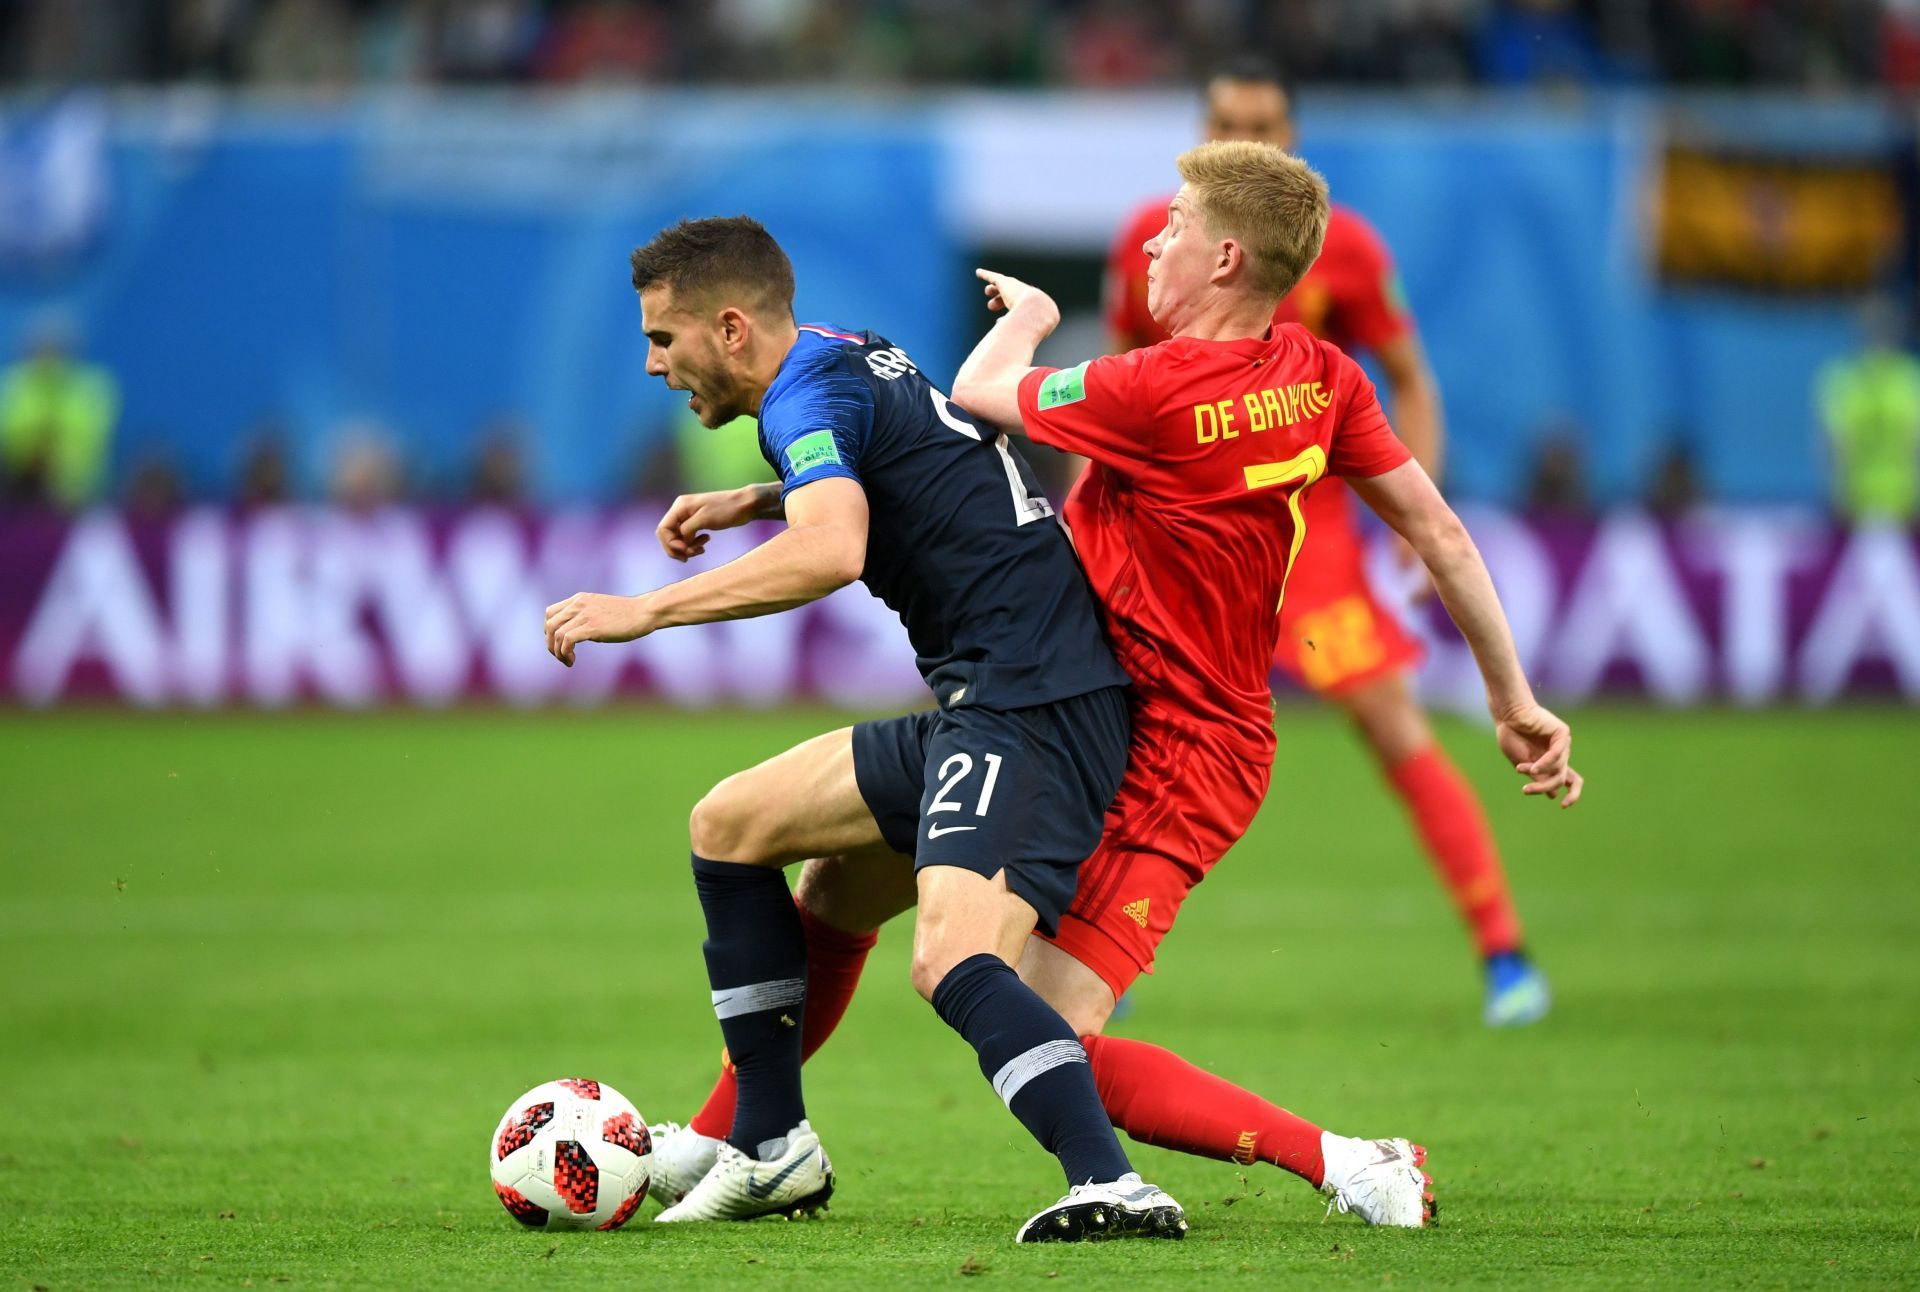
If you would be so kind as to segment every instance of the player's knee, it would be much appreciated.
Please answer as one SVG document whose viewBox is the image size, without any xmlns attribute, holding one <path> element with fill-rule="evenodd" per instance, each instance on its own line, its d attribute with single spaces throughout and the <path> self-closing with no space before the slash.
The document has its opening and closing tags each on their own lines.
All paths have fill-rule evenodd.
<svg viewBox="0 0 1920 1292">
<path fill-rule="evenodd" d="M 928 954 L 922 946 L 916 945 L 912 959 L 910 974 L 913 987 L 922 998 L 931 1002 L 935 991 L 951 966 Z"/>
<path fill-rule="evenodd" d="M 719 783 L 696 804 L 689 817 L 689 835 L 693 854 L 710 859 L 750 863 L 766 860 L 758 854 L 764 851 L 764 841 L 755 837 L 755 815 L 748 807 L 748 797 L 737 783 L 739 778 L 733 777 Z"/>
<path fill-rule="evenodd" d="M 915 990 L 930 1003 L 935 991 L 947 975 L 966 955 L 957 953 L 940 939 L 916 938 L 911 965 L 911 980 Z"/>
</svg>

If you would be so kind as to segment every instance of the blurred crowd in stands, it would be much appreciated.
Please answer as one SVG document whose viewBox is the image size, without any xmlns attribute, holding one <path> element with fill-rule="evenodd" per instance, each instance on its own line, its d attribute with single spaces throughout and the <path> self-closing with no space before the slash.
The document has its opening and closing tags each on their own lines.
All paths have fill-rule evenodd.
<svg viewBox="0 0 1920 1292">
<path fill-rule="evenodd" d="M 1296 79 L 1387 86 L 1539 85 L 1553 89 L 1637 84 L 1813 90 L 1920 89 L 1920 0 L 1072 0 L 85 0 L 0 0 L 0 95 L 85 83 L 213 84 L 315 93 L 390 84 L 786 84 L 1182 87 L 1235 52 L 1269 50 Z M 510 409 L 474 432 L 464 462 L 429 473 L 408 456 L 406 436 L 371 420 L 295 428 L 265 416 L 216 479 L 189 479 L 178 463 L 128 443 L 116 375 L 92 358 L 72 321 L 49 316 L 20 336 L 0 337 L 0 383 L 0 506 L 76 511 L 102 502 L 157 516 L 203 498 L 250 506 L 323 499 L 362 511 L 395 502 L 520 504 L 532 495 L 527 457 L 538 433 Z M 1920 370 L 1901 311 L 1881 302 L 1864 319 L 1862 348 L 1824 367 L 1801 415 L 1823 448 L 1837 515 L 1911 522 L 1920 514 Z M 639 428 L 627 496 L 654 499 L 766 476 L 751 434 L 714 435 L 687 421 Z M 1600 507 L 1588 482 L 1585 427 L 1571 414 L 1537 428 L 1524 505 L 1531 511 L 1585 516 Z M 1673 427 L 1634 495 L 1659 514 L 1682 514 L 1700 499 L 1687 427 Z M 138 427 L 140 444 L 165 443 L 161 428 Z"/>
<path fill-rule="evenodd" d="M 320 500 L 360 513 L 399 503 L 518 506 L 530 501 L 526 455 L 533 431 L 520 416 L 502 413 L 476 429 L 465 463 L 439 478 L 410 461 L 399 436 L 376 418 L 350 418 L 336 426 L 296 430 L 275 416 L 262 417 L 243 438 L 243 447 L 208 491 L 190 488 L 175 462 L 159 451 L 126 451 L 121 440 L 121 384 L 106 366 L 87 358 L 70 319 L 54 313 L 34 322 L 13 360 L 0 365 L 0 509 L 75 513 L 100 504 L 117 504 L 136 516 L 162 518 L 193 502 L 216 500 L 247 508 Z M 625 488 L 629 496 L 649 500 L 773 479 L 749 420 L 710 432 L 685 412 L 671 426 L 650 428 Z"/>
<path fill-rule="evenodd" d="M 170 460 L 153 454 L 116 464 L 115 437 L 120 409 L 119 386 L 110 372 L 81 355 L 66 321 L 51 317 L 35 327 L 19 357 L 0 370 L 0 509 L 77 511 L 114 502 L 136 517 L 165 518 L 196 499 Z M 504 413 L 478 429 L 465 466 L 438 480 L 411 466 L 396 436 L 374 419 L 352 419 L 312 439 L 268 416 L 253 428 L 215 497 L 243 509 L 322 499 L 363 514 L 399 502 L 517 507 L 530 503 L 526 453 L 533 431 L 520 417 Z M 1875 297 L 1865 308 L 1863 348 L 1828 362 L 1817 375 L 1810 412 L 1827 463 L 1832 514 L 1849 522 L 1912 524 L 1920 520 L 1920 361 L 1903 345 L 1903 320 L 1891 302 Z M 711 430 L 685 412 L 647 437 L 625 488 L 627 498 L 652 500 L 773 479 L 748 418 Z M 1579 518 L 1595 516 L 1603 505 L 1590 488 L 1583 448 L 1588 431 L 1569 415 L 1539 429 L 1523 509 L 1532 514 Z M 1656 516 L 1680 517 L 1704 501 L 1684 427 L 1675 427 L 1633 500 Z M 1061 496 L 1072 480 L 1064 459 L 1046 450 L 1030 449 L 1049 491 Z M 291 455 L 296 443 L 321 449 L 319 463 L 296 463 Z"/>
<path fill-rule="evenodd" d="M 1297 80 L 1382 85 L 1544 85 L 1556 88 L 1650 83 L 1696 87 L 1869 88 L 1920 89 L 1920 0 L 1190 0 L 1174 4 L 1136 0 L 406 0 L 9 0 L 0 6 L 0 79 L 15 85 L 194 82 L 324 90 L 371 84 L 547 83 L 795 83 L 1114 87 L 1188 83 L 1196 72 L 1247 48 L 1271 51 Z"/>
</svg>

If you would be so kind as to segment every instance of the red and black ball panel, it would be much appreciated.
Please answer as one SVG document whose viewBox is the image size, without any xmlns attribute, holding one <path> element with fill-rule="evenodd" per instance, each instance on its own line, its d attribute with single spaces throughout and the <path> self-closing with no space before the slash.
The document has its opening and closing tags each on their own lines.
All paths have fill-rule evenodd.
<svg viewBox="0 0 1920 1292">
<path fill-rule="evenodd" d="M 518 1117 L 501 1129 L 496 1146 L 496 1160 L 503 1160 L 513 1151 L 530 1143 L 539 1130 L 551 1123 L 555 1115 L 555 1104 L 549 1102 L 527 1106 Z"/>
<path fill-rule="evenodd" d="M 496 1181 L 494 1185 L 497 1194 L 508 1212 L 522 1224 L 532 1227 L 542 1227 L 548 1223 L 549 1212 L 533 1203 L 517 1190 Z"/>
<path fill-rule="evenodd" d="M 648 1128 L 637 1120 L 631 1112 L 623 1112 L 605 1120 L 602 1127 L 602 1138 L 609 1143 L 619 1146 L 638 1156 L 646 1156 L 651 1151 L 651 1137 Z"/>
<path fill-rule="evenodd" d="M 599 1100 L 601 1096 L 601 1085 L 597 1080 L 583 1078 L 561 1079 L 558 1084 L 580 1097 L 589 1100 Z"/>
<path fill-rule="evenodd" d="M 583 1145 L 576 1141 L 567 1140 L 555 1142 L 554 1189 L 574 1214 L 592 1214 L 598 1203 L 598 1168 Z"/>
</svg>

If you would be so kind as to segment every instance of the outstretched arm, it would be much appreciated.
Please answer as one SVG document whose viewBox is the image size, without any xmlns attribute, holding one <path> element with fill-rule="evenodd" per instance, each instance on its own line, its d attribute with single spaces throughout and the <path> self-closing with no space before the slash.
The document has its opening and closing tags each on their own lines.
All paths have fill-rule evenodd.
<svg viewBox="0 0 1920 1292">
<path fill-rule="evenodd" d="M 819 599 L 860 577 L 865 563 L 869 507 L 860 483 L 845 477 L 828 477 L 795 490 L 786 497 L 787 529 L 728 564 L 635 597 L 581 593 L 548 607 L 545 624 L 548 650 L 570 668 L 580 642 L 630 642 L 662 628 L 771 614 Z M 755 498 L 764 507 L 767 495 L 760 492 Z"/>
<path fill-rule="evenodd" d="M 1561 806 L 1571 806 L 1581 795 L 1583 780 L 1570 764 L 1570 730 L 1566 723 L 1537 703 L 1523 671 L 1492 581 L 1470 535 L 1417 462 L 1409 460 L 1381 475 L 1348 477 L 1348 482 L 1368 505 L 1413 547 L 1427 567 L 1440 598 L 1471 649 L 1483 677 L 1500 747 L 1516 770 L 1530 779 L 1522 792 L 1556 798 L 1565 791 Z"/>
<path fill-rule="evenodd" d="M 985 282 L 988 310 L 1006 313 L 978 343 L 955 377 L 952 400 L 970 413 L 1008 432 L 1025 434 L 1017 398 L 1020 383 L 1032 368 L 1033 355 L 1041 342 L 1057 327 L 1061 317 L 1056 303 L 1045 293 L 1020 280 L 979 268 L 975 275 Z"/>
</svg>

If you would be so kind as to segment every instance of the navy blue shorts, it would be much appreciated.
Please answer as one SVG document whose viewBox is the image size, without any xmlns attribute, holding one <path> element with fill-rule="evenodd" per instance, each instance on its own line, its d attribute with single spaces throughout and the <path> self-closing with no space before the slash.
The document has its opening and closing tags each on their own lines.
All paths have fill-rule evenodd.
<svg viewBox="0 0 1920 1292">
<path fill-rule="evenodd" d="M 1099 843 L 1106 811 L 1118 790 L 1127 765 L 1130 723 L 1126 688 L 1111 687 L 1045 704 L 1007 711 L 973 708 L 928 711 L 855 725 L 852 733 L 857 784 L 889 847 L 914 857 L 915 868 L 948 864 L 991 877 L 1004 870 L 1008 887 L 1036 909 L 1041 930 L 1051 935 L 1074 896 L 1078 869 Z"/>
</svg>

